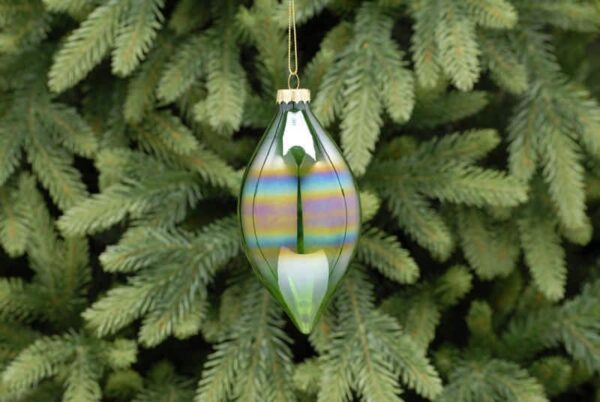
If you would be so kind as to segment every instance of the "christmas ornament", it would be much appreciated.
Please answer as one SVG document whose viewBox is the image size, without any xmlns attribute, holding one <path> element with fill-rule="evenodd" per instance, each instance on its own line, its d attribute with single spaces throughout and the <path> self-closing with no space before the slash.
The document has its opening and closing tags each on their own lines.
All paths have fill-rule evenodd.
<svg viewBox="0 0 600 402">
<path fill-rule="evenodd" d="M 358 237 L 360 222 L 360 208 L 358 194 L 351 172 L 340 151 L 318 122 L 310 108 L 310 92 L 306 89 L 300 89 L 297 68 L 295 17 L 293 0 L 290 0 L 288 47 L 288 88 L 277 92 L 278 113 L 262 138 L 244 175 L 239 203 L 239 214 L 245 252 L 257 276 L 284 308 L 300 331 L 307 334 L 312 330 L 344 274 L 352 257 Z M 292 31 L 294 40 L 294 69 L 291 62 Z M 296 81 L 296 89 L 291 89 L 292 81 Z"/>
</svg>

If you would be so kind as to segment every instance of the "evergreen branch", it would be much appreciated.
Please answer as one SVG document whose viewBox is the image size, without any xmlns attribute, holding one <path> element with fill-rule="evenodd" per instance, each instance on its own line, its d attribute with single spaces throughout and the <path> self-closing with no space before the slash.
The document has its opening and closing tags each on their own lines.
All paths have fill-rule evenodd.
<svg viewBox="0 0 600 402">
<path fill-rule="evenodd" d="M 60 336 L 44 337 L 39 339 L 22 351 L 18 355 L 8 366 L 2 374 L 3 384 L 13 396 L 32 396 L 37 392 L 29 393 L 43 380 L 50 377 L 56 377 L 64 386 L 63 400 L 73 402 L 95 402 L 101 400 L 101 392 L 98 382 L 107 366 L 102 351 L 122 342 L 119 338 L 113 342 L 105 342 L 76 333 L 69 332 Z M 61 391 L 54 390 L 54 397 Z M 42 391 L 42 386 L 36 391 Z"/>
<path fill-rule="evenodd" d="M 98 140 L 91 128 L 83 118 L 78 114 L 76 110 L 62 104 L 48 102 L 43 104 L 36 108 L 36 112 L 39 116 L 42 123 L 48 131 L 54 135 L 57 141 L 73 152 L 83 156 L 90 157 L 95 153 L 98 147 Z"/>
<path fill-rule="evenodd" d="M 382 41 L 381 48 L 381 53 L 377 52 L 378 59 L 382 69 L 382 73 L 379 77 L 379 87 L 383 89 L 382 94 L 383 102 L 389 114 L 396 123 L 404 123 L 410 118 L 414 105 L 414 82 L 412 73 L 405 68 L 405 64 L 402 59 L 403 55 L 396 47 L 395 43 L 390 40 Z"/>
<path fill-rule="evenodd" d="M 567 117 L 569 120 L 578 122 L 575 129 L 579 136 L 581 142 L 588 152 L 597 157 L 600 153 L 600 106 L 597 101 L 587 90 L 570 85 L 565 101 L 560 102 L 560 108 L 567 111 L 571 116 Z"/>
<path fill-rule="evenodd" d="M 346 339 L 332 338 L 327 347 L 327 353 L 320 356 L 320 364 L 322 368 L 322 372 L 318 397 L 319 402 L 340 402 L 348 400 L 352 396 L 351 385 L 353 381 L 353 376 L 351 364 L 351 358 L 353 343 Z"/>
<path fill-rule="evenodd" d="M 375 79 L 372 75 L 371 55 L 357 56 L 347 73 L 348 78 L 346 78 L 344 96 L 347 100 L 342 113 L 343 119 L 341 125 L 341 144 L 348 162 L 354 174 L 361 176 L 365 171 L 371 159 L 371 155 L 379 135 L 382 122 L 380 115 L 382 107 L 376 85 Z"/>
<path fill-rule="evenodd" d="M 374 227 L 366 229 L 362 234 L 357 251 L 357 257 L 364 262 L 375 267 L 383 274 L 391 279 L 401 283 L 413 283 L 418 279 L 419 273 L 419 268 L 406 250 L 402 248 L 395 238 Z"/>
<path fill-rule="evenodd" d="M 396 47 L 390 38 L 393 21 L 377 7 L 370 3 L 365 3 L 357 13 L 354 25 L 355 38 L 348 48 L 345 62 L 349 64 L 345 73 L 343 94 L 346 101 L 341 112 L 342 121 L 340 126 L 342 148 L 351 168 L 356 175 L 363 175 L 371 159 L 371 154 L 379 137 L 381 127 L 383 123 L 381 116 L 383 104 L 378 93 L 381 89 L 382 82 L 377 79 L 380 73 L 395 81 L 390 74 L 397 74 L 402 67 L 401 55 L 397 53 Z M 398 104 L 398 99 L 391 99 L 395 95 L 389 94 L 389 98 L 384 97 L 383 102 L 388 106 L 395 104 L 403 109 L 391 113 L 392 117 L 398 120 L 406 121 L 409 117 L 413 106 L 413 96 L 409 95 Z M 392 54 L 396 68 L 387 68 L 385 63 L 377 62 L 385 59 Z M 395 85 L 412 86 L 412 80 L 398 77 Z"/>
<path fill-rule="evenodd" d="M 23 142 L 23 136 L 18 134 L 17 132 L 12 132 L 13 128 L 13 124 L 9 121 L 3 120 L 0 130 L 0 186 L 4 184 L 8 178 L 12 175 L 20 163 L 21 157 L 21 153 Z"/>
<path fill-rule="evenodd" d="M 198 390 L 196 396 L 197 401 L 201 400 L 218 402 L 227 400 L 232 391 L 233 381 L 236 371 L 236 367 L 241 365 L 241 353 L 243 349 L 247 348 L 246 343 L 249 341 L 239 338 L 234 341 L 228 342 L 226 341 L 217 345 L 214 352 L 210 355 L 210 359 L 205 363 L 202 378 L 198 385 Z"/>
<path fill-rule="evenodd" d="M 486 361 L 481 359 L 460 361 L 458 365 L 450 374 L 450 382 L 438 400 L 444 402 L 473 402 L 485 400 L 500 402 L 508 400 L 518 402 L 548 402 L 543 389 L 528 373 L 515 364 L 507 361 L 492 359 Z"/>
<path fill-rule="evenodd" d="M 518 227 L 526 261 L 531 271 L 534 282 L 539 290 L 550 300 L 556 300 L 562 298 L 565 291 L 567 270 L 564 251 L 560 243 L 560 237 L 557 232 L 556 223 L 551 217 L 549 209 L 540 204 L 538 196 L 536 203 L 533 199 L 525 210 L 518 222 Z"/>
<path fill-rule="evenodd" d="M 586 285 L 580 295 L 565 304 L 561 309 L 558 330 L 558 337 L 563 343 L 568 353 L 577 361 L 583 363 L 585 367 L 596 372 L 600 372 L 600 281 L 597 280 Z M 556 334 L 556 332 L 550 332 L 551 336 Z"/>
<path fill-rule="evenodd" d="M 23 394 L 36 386 L 42 380 L 56 374 L 62 364 L 69 360 L 74 352 L 73 347 L 71 343 L 72 337 L 68 335 L 64 337 L 49 337 L 40 339 L 21 352 L 13 362 L 11 362 L 2 374 L 2 381 L 9 390 L 19 394 Z"/>
<path fill-rule="evenodd" d="M 6 319 L 24 319 L 30 317 L 33 312 L 31 302 L 24 291 L 26 286 L 25 282 L 17 278 L 3 278 L 0 281 L 0 316 Z"/>
<path fill-rule="evenodd" d="M 63 397 L 63 402 L 97 402 L 101 400 L 101 391 L 99 383 L 101 373 L 98 369 L 99 364 L 90 356 L 88 351 L 84 349 L 77 349 L 75 353 L 74 361 L 70 364 L 68 374 L 65 383 L 65 391 Z"/>
<path fill-rule="evenodd" d="M 105 296 L 97 301 L 82 314 L 86 320 L 96 331 L 100 335 L 110 334 L 115 332 L 147 313 L 153 305 L 153 296 L 166 283 L 160 282 L 156 283 L 144 282 L 139 282 L 132 285 L 115 287 L 109 290 Z"/>
<path fill-rule="evenodd" d="M 45 317 L 50 321 L 62 325 L 77 321 L 80 313 L 87 302 L 86 295 L 86 287 L 89 283 L 91 278 L 88 257 L 89 250 L 86 238 L 78 238 L 70 237 L 55 245 L 55 249 L 47 266 L 40 266 L 41 261 L 31 263 L 36 272 L 36 276 L 27 294 L 33 304 L 34 310 Z"/>
<path fill-rule="evenodd" d="M 58 226 L 64 233 L 74 235 L 96 232 L 109 227 L 122 220 L 129 214 L 135 217 L 141 217 L 145 214 L 165 207 L 165 203 L 169 203 L 177 212 L 175 219 L 184 214 L 188 206 L 194 204 L 201 196 L 195 174 L 178 170 L 174 170 L 158 176 L 146 178 L 138 181 L 126 180 L 122 183 L 116 183 L 101 193 L 95 194 L 67 211 L 58 222 Z"/>
<path fill-rule="evenodd" d="M 423 287 L 416 292 L 410 293 L 408 296 L 404 294 L 397 294 L 385 300 L 382 304 L 381 309 L 397 318 L 404 331 L 412 340 L 415 346 L 425 350 L 435 337 L 435 332 L 441 318 L 441 311 L 433 296 L 429 293 L 432 289 L 429 287 Z"/>
<path fill-rule="evenodd" d="M 444 260 L 449 257 L 454 247 L 454 241 L 449 228 L 440 215 L 434 210 L 426 199 L 417 193 L 408 191 L 390 193 L 387 204 L 390 210 L 395 217 L 399 226 L 405 229 L 412 238 L 423 247 L 429 250 L 436 259 Z"/>
<path fill-rule="evenodd" d="M 133 400 L 133 402 L 192 402 L 194 395 L 194 391 L 192 382 L 185 378 L 176 374 L 168 362 L 161 362 L 151 369 L 150 375 L 145 388 L 140 391 Z"/>
<path fill-rule="evenodd" d="M 419 161 L 425 160 L 424 165 L 428 163 L 427 159 L 436 160 L 440 162 L 446 161 L 451 162 L 460 162 L 471 163 L 482 159 L 499 145 L 500 139 L 497 131 L 490 129 L 475 129 L 462 133 L 454 133 L 435 138 L 420 145 L 419 148 L 407 157 L 413 164 L 424 163 Z"/>
<path fill-rule="evenodd" d="M 393 367 L 387 362 L 387 356 L 383 356 L 381 349 L 374 345 L 372 333 L 367 333 L 367 328 L 375 331 L 374 320 L 368 320 L 372 306 L 371 293 L 371 287 L 364 288 L 360 285 L 366 285 L 365 278 L 356 274 L 352 278 L 348 277 L 343 284 L 340 303 L 344 302 L 345 307 L 341 312 L 340 321 L 345 322 L 346 332 L 341 327 L 338 333 L 335 328 L 331 337 L 344 339 L 344 334 L 347 338 L 344 343 L 350 343 L 349 347 L 356 352 L 350 354 L 349 359 L 360 359 L 356 362 L 351 362 L 350 371 L 356 378 L 360 393 L 367 396 L 374 401 L 402 401 L 399 397 L 400 389 L 394 378 Z M 337 370 L 343 369 L 344 365 L 329 367 L 325 364 L 324 371 Z M 351 328 L 357 329 L 352 336 Z"/>
<path fill-rule="evenodd" d="M 435 32 L 436 41 L 440 50 L 440 59 L 441 65 L 445 73 L 451 78 L 454 85 L 459 89 L 465 91 L 471 90 L 479 76 L 479 48 L 476 41 L 474 23 L 465 15 L 465 11 L 461 6 L 461 4 L 452 0 L 445 0 L 440 3 L 440 15 Z"/>
<path fill-rule="evenodd" d="M 476 22 L 481 25 L 489 28 L 508 29 L 513 28 L 517 22 L 517 12 L 510 2 L 503 0 L 466 0 L 467 9 Z"/>
<path fill-rule="evenodd" d="M 538 138 L 543 166 L 544 177 L 548 183 L 550 194 L 556 206 L 561 223 L 566 227 L 573 228 L 580 227 L 585 224 L 585 202 L 584 175 L 579 148 L 575 142 L 564 133 L 560 132 L 555 127 L 551 127 Z"/>
<path fill-rule="evenodd" d="M 441 382 L 435 371 L 421 352 L 414 353 L 415 346 L 409 338 L 401 332 L 399 325 L 390 317 L 373 309 L 372 290 L 363 274 L 355 269 L 343 283 L 337 302 L 339 310 L 338 325 L 334 328 L 330 345 L 322 361 L 323 369 L 323 379 L 328 379 L 328 383 L 322 383 L 319 399 L 325 401 L 324 396 L 336 397 L 330 401 L 343 401 L 349 393 L 347 375 L 355 377 L 356 391 L 374 401 L 402 401 L 399 397 L 400 388 L 396 380 L 396 373 L 401 371 L 403 380 L 407 385 L 416 389 L 423 396 L 434 397 L 441 392 Z M 332 393 L 327 387 L 337 391 Z"/>
<path fill-rule="evenodd" d="M 234 280 L 224 291 L 220 298 L 217 306 L 209 310 L 207 318 L 204 323 L 202 330 L 204 337 L 212 342 L 219 342 L 227 338 L 227 335 L 230 333 L 240 317 L 243 306 L 238 302 L 243 296 L 245 289 L 243 281 Z"/>
<path fill-rule="evenodd" d="M 472 287 L 473 277 L 465 266 L 455 265 L 446 271 L 436 282 L 434 292 L 437 302 L 443 306 L 441 307 L 449 307 L 455 304 L 467 294 L 469 293 Z"/>
<path fill-rule="evenodd" d="M 110 246 L 101 254 L 100 259 L 104 269 L 108 272 L 135 272 L 148 267 L 169 261 L 180 256 L 182 252 L 187 251 L 192 245 L 192 239 L 189 233 L 156 228 L 152 229 L 145 227 L 131 228 L 126 232 L 121 240 L 116 245 Z"/>
<path fill-rule="evenodd" d="M 144 381 L 141 375 L 133 369 L 123 369 L 110 372 L 107 376 L 103 390 L 103 395 L 109 398 L 124 399 L 132 401 L 136 399 L 132 398 L 139 396 L 144 386 Z M 180 386 L 177 382 L 174 386 Z"/>
<path fill-rule="evenodd" d="M 38 2 L 32 0 L 26 1 L 14 2 L 10 0 L 5 0 L 0 3 L 0 15 L 3 21 L 7 21 L 11 18 L 17 17 L 19 16 L 32 14 L 40 10 L 40 6 Z"/>
<path fill-rule="evenodd" d="M 30 175 L 22 174 L 19 181 L 19 200 L 25 211 L 27 211 L 26 218 L 26 223 L 29 228 L 35 228 L 35 230 L 30 230 L 27 245 L 27 253 L 33 267 L 40 267 L 53 266 L 58 248 L 58 238 L 55 229 L 54 223 L 46 206 L 46 202 L 41 194 L 37 189 L 35 180 Z"/>
<path fill-rule="evenodd" d="M 526 68 L 514 52 L 505 36 L 494 34 L 482 30 L 478 32 L 478 40 L 481 47 L 483 59 L 485 60 L 493 78 L 499 86 L 514 94 L 520 94 L 527 90 L 528 86 L 528 80 Z"/>
<path fill-rule="evenodd" d="M 481 279 L 489 280 L 499 276 L 506 276 L 512 272 L 515 267 L 519 252 L 519 246 L 511 226 L 500 222 L 491 222 L 481 213 L 474 209 L 463 208 L 459 212 L 457 220 L 462 246 L 466 257 L 470 264 Z M 493 226 L 495 230 L 489 230 Z"/>
<path fill-rule="evenodd" d="M 241 175 L 218 156 L 211 151 L 202 147 L 202 143 L 198 143 L 199 147 L 190 155 L 175 154 L 157 137 L 144 130 L 137 130 L 136 133 L 145 144 L 154 152 L 163 158 L 199 174 L 204 179 L 215 185 L 227 188 L 233 194 L 237 195 L 240 187 Z"/>
<path fill-rule="evenodd" d="M 285 57 L 287 49 L 287 45 L 283 31 L 276 23 L 282 20 L 274 19 L 272 8 L 274 4 L 258 2 L 253 5 L 250 11 L 242 6 L 236 16 L 237 20 L 257 48 L 259 56 L 256 61 L 258 77 L 262 84 L 261 92 L 270 95 L 276 91 L 282 83 L 286 81 L 285 71 L 281 67 L 281 62 Z M 287 4 L 282 3 L 281 6 L 285 6 L 287 11 Z M 325 44 L 326 38 L 321 43 Z"/>
<path fill-rule="evenodd" d="M 189 129 L 176 117 L 169 113 L 150 113 L 145 121 L 145 125 L 147 130 L 160 138 L 162 142 L 174 152 L 181 155 L 188 155 L 197 151 L 200 145 L 195 137 Z"/>
<path fill-rule="evenodd" d="M 129 81 L 123 112 L 126 121 L 130 123 L 140 123 L 144 115 L 154 104 L 156 95 L 156 91 L 161 79 L 164 67 L 168 59 L 171 55 L 172 49 L 171 41 L 162 41 L 158 40 L 157 46 L 149 53 L 147 58 L 141 65 L 137 72 Z"/>
<path fill-rule="evenodd" d="M 62 47 L 56 54 L 53 65 L 49 73 L 49 88 L 55 92 L 61 92 L 74 85 L 86 76 L 102 59 L 107 53 L 114 42 L 119 23 L 124 14 L 129 7 L 130 0 L 110 0 L 105 4 L 98 7 L 89 15 L 79 28 L 71 33 Z"/>
<path fill-rule="evenodd" d="M 206 300 L 206 290 L 202 288 L 197 289 L 202 282 L 201 277 L 209 273 L 196 270 L 185 276 L 186 271 L 182 270 L 182 274 L 171 278 L 169 288 L 164 291 L 162 298 L 144 318 L 139 334 L 139 339 L 142 344 L 149 347 L 155 346 L 162 342 L 170 335 L 175 333 L 175 329 L 181 326 L 184 320 L 191 312 L 198 313 L 197 309 L 191 309 L 201 300 Z M 199 315 L 195 318 L 202 320 L 202 315 Z M 200 330 L 199 325 L 195 329 Z"/>
<path fill-rule="evenodd" d="M 516 316 L 510 323 L 502 338 L 504 347 L 501 353 L 514 359 L 526 359 L 547 348 L 557 347 L 561 342 L 576 361 L 581 363 L 590 370 L 599 370 L 600 340 L 598 336 L 598 323 L 600 316 L 598 300 L 600 300 L 600 282 L 595 281 L 586 285 L 579 295 L 560 306 L 542 308 L 532 312 Z"/>
<path fill-rule="evenodd" d="M 379 198 L 374 192 L 368 191 L 362 191 L 359 193 L 361 209 L 361 222 L 367 222 L 372 219 L 379 209 L 381 204 L 381 200 Z"/>
<path fill-rule="evenodd" d="M 139 64 L 153 44 L 158 30 L 162 27 L 163 18 L 161 8 L 164 7 L 165 0 L 132 0 L 123 23 L 117 33 L 112 61 L 112 70 L 116 75 L 125 76 L 129 75 Z"/>
<path fill-rule="evenodd" d="M 526 200 L 526 188 L 521 182 L 501 172 L 481 169 L 476 167 L 456 165 L 447 169 L 448 176 L 441 174 L 437 177 L 438 182 L 429 182 L 426 176 L 422 180 L 413 177 L 415 187 L 419 188 L 424 194 L 446 201 L 476 206 L 492 205 L 499 206 L 514 206 Z"/>
<path fill-rule="evenodd" d="M 20 352 L 40 337 L 40 333 L 32 329 L 27 325 L 11 320 L 3 320 L 0 324 L 0 364 L 3 369 L 10 361 L 15 359 Z M 0 384 L 0 389 L 4 388 Z"/>
<path fill-rule="evenodd" d="M 417 96 L 417 101 L 409 125 L 419 128 L 427 128 L 436 127 L 448 123 L 458 121 L 476 114 L 488 105 L 488 96 L 486 92 L 479 91 L 461 92 L 453 91 L 442 96 L 431 99 L 420 99 Z"/>
<path fill-rule="evenodd" d="M 138 230 L 126 236 L 123 245 L 115 246 L 103 258 L 103 262 L 110 264 L 111 258 L 117 260 L 117 266 L 139 269 L 146 268 L 137 275 L 129 279 L 129 285 L 114 288 L 84 313 L 85 318 L 100 336 L 114 332 L 141 316 L 146 315 L 140 334 L 140 340 L 149 345 L 155 345 L 172 333 L 174 328 L 187 313 L 194 301 L 203 292 L 217 270 L 239 253 L 239 243 L 237 237 L 237 228 L 233 220 L 229 218 L 205 227 L 201 233 L 195 236 L 173 234 L 158 229 L 142 231 Z M 136 242 L 140 235 L 161 246 L 158 250 L 153 246 L 154 256 L 146 243 Z M 122 305 L 127 305 L 129 310 L 123 311 Z M 118 256 L 124 250 L 124 255 Z"/>
<path fill-rule="evenodd" d="M 417 188 L 423 194 L 444 201 L 475 206 L 481 206 L 490 205 L 511 207 L 525 201 L 527 197 L 526 188 L 520 181 L 501 172 L 477 167 L 461 163 L 444 164 L 440 166 L 408 166 L 412 159 L 399 162 L 386 162 L 378 164 L 370 171 L 371 177 L 375 177 L 379 180 L 378 187 L 389 186 L 392 192 L 402 191 L 400 187 Z"/>
<path fill-rule="evenodd" d="M 19 13 L 8 18 L 5 16 L 0 16 L 0 22 L 4 19 L 3 29 L 0 33 L 0 49 L 3 53 L 10 54 L 17 54 L 25 50 L 32 49 L 46 38 L 51 28 L 51 19 L 49 15 L 44 12 L 41 2 L 24 0 L 23 2 L 28 2 L 34 6 L 36 10 L 29 13 Z"/>
<path fill-rule="evenodd" d="M 128 194 L 129 192 L 127 187 L 119 184 L 115 184 L 102 193 L 95 195 L 67 211 L 58 222 L 59 229 L 64 232 L 71 235 L 82 234 L 101 230 L 107 228 L 124 219 L 128 212 L 144 210 L 147 204 L 145 200 L 129 199 Z M 81 220 L 84 216 L 87 218 L 85 223 Z"/>
<path fill-rule="evenodd" d="M 280 311 L 277 307 L 266 312 L 267 325 L 264 330 L 260 328 L 252 347 L 253 355 L 259 354 L 264 363 L 253 361 L 247 370 L 240 373 L 239 386 L 234 390 L 239 400 L 246 400 L 258 402 L 262 400 L 264 395 L 276 402 L 295 402 L 296 398 L 290 385 L 292 378 L 292 355 L 288 344 L 291 340 L 282 329 L 284 322 L 280 317 Z M 266 332 L 266 339 L 259 338 L 262 332 Z M 262 369 L 261 365 L 266 366 L 266 370 Z M 267 353 L 258 351 L 269 350 Z"/>
<path fill-rule="evenodd" d="M 299 25 L 303 23 L 317 15 L 330 4 L 333 0 L 298 0 L 296 4 L 296 21 Z M 280 4 L 278 4 L 274 20 L 278 22 L 281 28 L 287 27 L 288 6 L 285 2 Z"/>
<path fill-rule="evenodd" d="M 588 217 L 586 216 L 583 226 L 577 227 L 568 227 L 560 226 L 559 231 L 562 236 L 568 241 L 572 243 L 577 245 L 584 246 L 588 244 L 592 240 L 593 236 L 593 227 L 592 223 Z"/>
<path fill-rule="evenodd" d="M 204 26 L 211 16 L 211 11 L 210 7 L 206 7 L 202 4 L 194 0 L 181 0 L 176 5 L 172 13 L 167 26 L 178 35 L 182 35 L 188 33 L 196 28 Z"/>
<path fill-rule="evenodd" d="M 201 74 L 205 66 L 207 58 L 209 46 L 209 41 L 205 32 L 191 36 L 181 44 L 178 48 L 174 50 L 171 60 L 167 65 L 163 73 L 157 89 L 157 94 L 158 98 L 166 102 L 171 102 L 180 97 L 185 91 L 189 89 L 194 82 Z"/>
<path fill-rule="evenodd" d="M 16 188 L 6 185 L 0 188 L 0 242 L 10 257 L 15 257 L 21 255 L 25 252 L 30 229 L 28 224 L 26 202 L 24 198 L 25 195 L 21 188 Z"/>
<path fill-rule="evenodd" d="M 196 401 L 218 402 L 229 400 L 258 402 L 265 399 L 280 402 L 295 401 L 295 397 L 289 384 L 292 379 L 291 352 L 288 345 L 290 341 L 281 328 L 284 323 L 280 316 L 280 310 L 274 306 L 268 293 L 255 282 L 247 285 L 238 320 L 225 340 L 218 345 L 207 361 L 197 390 Z M 243 358 L 243 356 L 252 356 L 252 358 Z"/>
<path fill-rule="evenodd" d="M 600 12 L 595 4 L 587 4 L 583 2 L 575 2 L 564 0 L 559 1 L 543 2 L 527 2 L 522 5 L 523 10 L 527 12 L 530 17 L 535 16 L 536 20 L 541 20 L 562 29 L 583 32 L 597 32 L 600 27 Z"/>
<path fill-rule="evenodd" d="M 209 306 L 208 293 L 201 292 L 195 299 L 187 310 L 183 310 L 179 318 L 173 322 L 173 335 L 178 339 L 185 339 L 197 335 L 202 329 L 207 320 Z"/>
<path fill-rule="evenodd" d="M 329 31 L 325 36 L 317 53 L 305 68 L 303 82 L 305 82 L 307 88 L 320 88 L 323 83 L 324 79 L 333 68 L 335 68 L 337 55 L 343 51 L 350 42 L 352 35 L 352 25 L 346 22 L 341 22 Z M 318 92 L 317 99 L 321 98 Z"/>
<path fill-rule="evenodd" d="M 561 356 L 547 356 L 533 363 L 528 370 L 544 388 L 549 397 L 553 397 L 564 392 L 570 387 L 574 369 L 569 361 L 565 358 Z"/>
<path fill-rule="evenodd" d="M 390 353 L 390 357 L 393 363 L 397 364 L 401 372 L 403 382 L 413 389 L 419 394 L 432 400 L 442 392 L 442 383 L 435 369 L 426 358 L 424 349 L 419 350 L 416 346 L 411 337 L 404 335 L 399 337 L 394 335 L 394 330 L 388 330 L 379 334 L 382 337 L 384 344 L 383 350 Z"/>
<path fill-rule="evenodd" d="M 305 69 L 303 82 L 303 86 L 310 88 L 320 88 L 327 73 L 333 69 L 335 65 L 336 54 L 332 50 L 322 47 L 308 64 Z M 337 27 L 332 30 L 335 31 Z"/>
<path fill-rule="evenodd" d="M 521 100 L 517 106 L 509 124 L 509 166 L 511 174 L 520 179 L 526 181 L 532 177 L 538 164 L 538 151 L 536 145 L 536 132 L 540 117 L 539 108 L 532 98 L 532 94 L 526 94 Z"/>
<path fill-rule="evenodd" d="M 561 67 L 556 57 L 554 47 L 551 41 L 551 37 L 538 28 L 536 24 L 529 27 L 522 27 L 509 37 L 513 43 L 526 43 L 530 51 L 524 52 L 522 48 L 518 48 L 521 60 L 523 61 L 528 71 L 530 78 L 535 78 L 535 83 L 541 86 L 537 88 L 533 87 L 531 90 L 539 90 L 545 87 L 557 89 L 567 85 L 568 79 L 561 70 Z"/>
<path fill-rule="evenodd" d="M 313 103 L 313 109 L 320 122 L 325 126 L 329 126 L 335 120 L 335 116 L 341 114 L 342 110 L 341 106 L 344 93 L 345 78 L 348 74 L 349 62 L 349 58 L 344 58 L 334 63 L 323 76 L 317 95 Z"/>
<path fill-rule="evenodd" d="M 235 32 L 232 26 L 226 25 L 221 30 L 215 31 L 209 41 L 210 45 L 208 60 L 206 64 L 207 76 L 207 96 L 205 100 L 198 103 L 194 108 L 194 116 L 197 121 L 207 123 L 214 129 L 228 133 L 238 130 L 242 122 L 243 108 L 247 94 L 245 72 L 239 62 L 239 53 L 235 41 Z"/>
<path fill-rule="evenodd" d="M 310 358 L 296 365 L 293 378 L 295 388 L 302 391 L 313 395 L 317 394 L 322 372 L 319 362 L 316 358 Z"/>
<path fill-rule="evenodd" d="M 86 11 L 88 11 L 94 4 L 86 1 L 78 0 L 42 0 L 45 6 L 49 11 L 58 12 L 66 12 L 73 15 L 84 15 Z"/>
<path fill-rule="evenodd" d="M 439 51 L 435 34 L 436 26 L 439 16 L 439 9 L 437 3 L 429 0 L 411 1 L 411 14 L 415 21 L 414 28 L 414 33 L 411 38 L 411 45 L 412 57 L 419 84 L 427 88 L 434 87 L 440 78 L 441 69 L 439 63 Z"/>
<path fill-rule="evenodd" d="M 101 357 L 104 362 L 109 366 L 115 369 L 122 369 L 127 368 L 136 362 L 137 354 L 137 344 L 133 341 L 121 338 L 118 338 L 111 342 L 105 342 L 102 344 Z"/>
<path fill-rule="evenodd" d="M 58 147 L 48 139 L 44 132 L 36 131 L 30 131 L 27 141 L 27 156 L 33 170 L 41 182 L 48 190 L 53 199 L 60 208 L 64 210 L 74 205 L 84 199 L 87 195 L 87 191 L 79 173 L 72 165 L 73 161 L 73 156 L 63 149 Z"/>
<path fill-rule="evenodd" d="M 480 349 L 487 352 L 494 349 L 498 343 L 498 339 L 492 326 L 493 313 L 491 307 L 487 302 L 479 300 L 475 300 L 471 302 L 466 318 L 466 323 L 470 333 L 469 346 L 472 349 Z"/>
</svg>

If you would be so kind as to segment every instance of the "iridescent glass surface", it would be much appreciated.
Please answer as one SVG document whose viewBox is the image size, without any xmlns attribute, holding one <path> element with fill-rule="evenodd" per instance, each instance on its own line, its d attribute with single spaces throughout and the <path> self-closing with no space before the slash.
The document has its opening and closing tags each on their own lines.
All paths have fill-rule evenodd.
<svg viewBox="0 0 600 402">
<path fill-rule="evenodd" d="M 360 208 L 357 190 L 351 173 L 338 148 L 321 127 L 306 102 L 279 103 L 278 113 L 263 137 L 245 173 L 239 204 L 239 213 L 245 251 L 257 275 L 282 305 L 298 328 L 304 333 L 310 333 L 346 270 L 354 251 L 359 232 L 360 220 Z"/>
</svg>

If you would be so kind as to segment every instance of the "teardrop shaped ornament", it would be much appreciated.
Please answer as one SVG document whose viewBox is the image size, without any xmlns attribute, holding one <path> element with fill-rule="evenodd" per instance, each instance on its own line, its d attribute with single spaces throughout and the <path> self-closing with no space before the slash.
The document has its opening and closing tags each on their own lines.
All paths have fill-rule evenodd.
<svg viewBox="0 0 600 402">
<path fill-rule="evenodd" d="M 239 202 L 239 215 L 245 252 L 256 274 L 285 310 L 299 330 L 306 334 L 310 333 L 317 322 L 347 269 L 355 249 L 360 229 L 360 206 L 357 188 L 350 170 L 339 149 L 318 122 L 310 108 L 310 93 L 307 89 L 278 90 L 278 112 L 262 139 L 244 175 Z"/>
</svg>

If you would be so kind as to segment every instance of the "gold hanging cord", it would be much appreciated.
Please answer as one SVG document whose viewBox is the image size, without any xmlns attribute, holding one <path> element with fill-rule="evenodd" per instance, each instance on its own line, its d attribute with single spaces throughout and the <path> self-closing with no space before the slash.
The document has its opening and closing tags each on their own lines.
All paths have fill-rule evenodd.
<svg viewBox="0 0 600 402">
<path fill-rule="evenodd" d="M 296 84 L 295 89 L 298 89 L 300 86 L 300 80 L 298 74 L 297 40 L 296 25 L 295 4 L 295 0 L 289 0 L 288 9 L 288 69 L 289 73 L 288 80 L 288 89 L 292 89 L 292 80 L 295 79 Z M 292 43 L 293 45 L 293 55 L 294 61 L 292 64 Z"/>
</svg>

